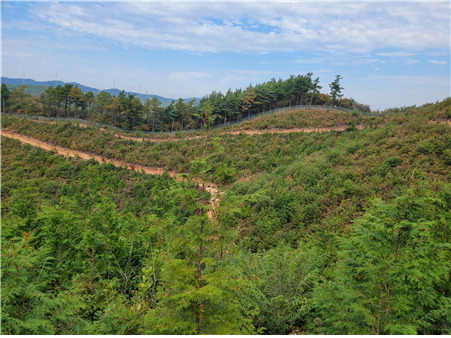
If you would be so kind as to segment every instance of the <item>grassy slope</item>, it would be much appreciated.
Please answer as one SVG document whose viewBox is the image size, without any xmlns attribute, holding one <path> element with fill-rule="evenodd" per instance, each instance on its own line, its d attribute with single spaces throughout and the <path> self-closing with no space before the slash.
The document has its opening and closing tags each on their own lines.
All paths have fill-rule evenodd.
<svg viewBox="0 0 451 338">
<path fill-rule="evenodd" d="M 265 249 L 282 241 L 293 244 L 306 233 L 317 233 L 319 228 L 334 232 L 343 230 L 368 207 L 374 198 L 392 199 L 414 186 L 426 186 L 430 189 L 439 189 L 447 181 L 451 162 L 450 125 L 431 123 L 432 119 L 439 120 L 449 115 L 450 99 L 439 104 L 426 106 L 397 116 L 375 120 L 375 124 L 386 124 L 382 127 L 353 131 L 303 134 L 223 135 L 208 134 L 204 139 L 162 143 L 140 142 L 116 139 L 112 132 L 101 131 L 96 128 L 78 128 L 68 124 L 50 125 L 12 118 L 4 119 L 3 123 L 11 130 L 63 146 L 150 166 L 160 166 L 183 172 L 190 172 L 229 187 L 222 204 L 221 221 L 239 228 L 243 242 L 251 250 Z M 322 116 L 312 115 L 311 121 L 324 121 Z"/>
<path fill-rule="evenodd" d="M 359 113 L 354 114 L 333 109 L 327 110 L 319 109 L 317 110 L 314 109 L 310 110 L 296 110 L 271 114 L 253 119 L 249 121 L 242 122 L 225 128 L 228 130 L 255 130 L 280 128 L 281 129 L 319 127 L 336 127 L 349 126 L 353 121 L 356 125 L 361 124 L 368 126 L 375 125 L 382 122 L 380 118 L 376 117 L 365 117 L 358 114 Z"/>
<path fill-rule="evenodd" d="M 282 129 L 297 128 L 320 127 L 336 127 L 349 126 L 353 123 L 356 125 L 362 125 L 366 127 L 391 123 L 401 123 L 405 119 L 405 115 L 421 113 L 429 118 L 437 120 L 446 120 L 451 118 L 450 98 L 449 98 L 437 104 L 428 104 L 418 108 L 410 108 L 403 111 L 406 114 L 397 114 L 393 111 L 391 115 L 382 115 L 374 117 L 364 116 L 358 113 L 352 113 L 331 109 L 325 110 L 321 109 L 301 110 L 296 110 L 271 114 L 256 118 L 224 128 L 226 130 L 256 130 L 278 128 Z"/>
<path fill-rule="evenodd" d="M 376 197 L 399 205 L 400 215 L 408 208 L 410 213 L 423 215 L 426 207 L 417 201 L 440 196 L 441 210 L 450 210 L 449 166 L 451 162 L 451 137 L 449 124 L 431 122 L 448 118 L 451 105 L 449 100 L 436 105 L 422 107 L 398 116 L 383 127 L 352 131 L 307 134 L 219 135 L 210 133 L 206 139 L 161 143 L 139 142 L 116 139 L 113 133 L 93 128 L 79 128 L 68 123 L 50 125 L 13 118 L 3 118 L 3 127 L 60 145 L 144 164 L 165 166 L 182 171 L 206 171 L 203 175 L 222 183 L 225 191 L 219 212 L 219 224 L 225 228 L 232 227 L 238 230 L 239 253 L 225 264 L 242 269 L 244 278 L 258 289 L 241 296 L 243 302 L 259 308 L 259 315 L 252 315 L 255 325 L 265 333 L 284 334 L 291 332 L 320 333 L 356 333 L 345 327 L 321 326 L 321 320 L 335 322 L 335 316 L 319 312 L 327 301 L 335 304 L 331 311 L 337 315 L 353 315 L 352 309 L 363 304 L 368 317 L 355 316 L 349 320 L 360 328 L 370 316 L 371 310 L 364 302 L 377 282 L 372 274 L 366 281 L 365 269 L 357 276 L 359 297 L 353 297 L 348 305 L 335 290 L 318 298 L 330 278 L 334 284 L 340 279 L 333 279 L 340 271 L 337 249 L 343 240 L 355 238 L 350 230 L 360 226 L 353 223 L 372 208 Z M 174 214 L 180 222 L 188 215 L 194 212 L 200 197 L 196 191 L 180 194 L 170 177 L 145 177 L 123 170 L 76 160 L 69 161 L 11 140 L 2 140 L 6 146 L 2 149 L 3 174 L 2 197 L 7 201 L 2 207 L 23 209 L 27 186 L 37 198 L 50 199 L 64 195 L 77 199 L 69 213 L 75 219 L 103 217 L 103 210 L 96 210 L 98 191 L 107 187 L 108 195 L 117 202 L 118 212 L 129 211 L 138 217 L 159 212 L 159 205 L 168 207 L 162 218 L 171 221 Z M 410 275 L 413 260 L 424 257 L 421 250 L 429 243 L 419 242 L 412 252 L 405 251 L 406 259 L 397 265 L 388 260 L 386 271 L 397 275 L 390 285 L 398 287 L 390 304 L 395 307 L 410 299 L 413 303 L 424 294 L 423 284 L 409 292 L 412 282 L 398 273 L 400 266 Z M 109 310 L 96 310 L 105 320 L 107 333 L 118 333 L 118 325 L 111 325 L 110 312 L 119 319 L 111 322 L 128 328 L 123 334 L 137 334 L 143 322 L 133 297 L 122 304 L 129 315 L 120 318 L 120 312 L 111 311 L 112 298 L 104 297 L 103 306 Z M 142 243 L 137 256 L 141 258 L 150 235 L 146 222 L 138 222 L 144 229 L 141 233 L 127 221 L 130 217 L 124 215 L 117 224 L 123 224 L 124 238 L 132 243 L 136 232 Z M 421 333 L 447 332 L 447 326 L 433 315 L 435 308 L 425 304 L 420 316 L 422 321 L 427 318 Z M 446 258 L 438 262 L 432 254 L 430 262 L 417 264 L 428 276 L 434 274 L 437 267 L 445 268 Z M 367 221 L 361 231 L 368 234 L 369 250 L 381 243 L 383 248 L 390 249 L 390 243 L 374 237 Z M 385 263 L 369 251 L 363 251 L 362 261 L 371 266 Z M 445 304 L 446 272 L 444 282 L 437 287 L 438 295 L 429 302 Z M 127 251 L 131 245 L 111 240 L 107 246 L 103 240 L 98 248 L 112 247 Z M 443 229 L 436 230 L 445 237 L 449 222 L 444 213 L 436 213 L 434 217 L 441 218 Z M 337 286 L 352 292 L 351 277 Z M 404 308 L 408 326 L 412 326 L 412 308 Z M 435 254 L 445 243 L 437 242 L 431 251 Z M 420 217 L 415 218 L 427 228 L 431 223 Z M 352 273 L 355 269 L 354 260 L 344 274 Z M 418 232 L 408 239 L 414 248 Z M 39 278 L 21 281 L 27 287 Z M 428 332 L 427 321 L 434 323 L 434 329 Z M 41 262 L 34 271 L 42 271 L 45 264 Z M 392 312 L 392 320 L 397 324 L 402 324 Z M 86 183 L 94 195 L 86 194 Z M 87 333 L 96 334 L 106 332 L 94 330 Z M 186 206 L 186 195 L 193 197 Z M 107 237 L 114 235 L 106 227 Z M 162 234 L 170 236 L 171 231 L 164 230 Z M 93 301 L 88 298 L 88 312 Z M 22 181 L 14 181 L 21 176 L 26 178 Z M 427 231 L 423 236 L 430 236 L 432 232 Z M 88 326 L 83 323 L 81 333 Z M 69 283 L 68 290 L 75 290 Z M 435 209 L 427 209 L 434 215 Z M 364 334 L 375 332 L 362 330 Z M 123 284 L 119 279 L 118 288 Z"/>
</svg>

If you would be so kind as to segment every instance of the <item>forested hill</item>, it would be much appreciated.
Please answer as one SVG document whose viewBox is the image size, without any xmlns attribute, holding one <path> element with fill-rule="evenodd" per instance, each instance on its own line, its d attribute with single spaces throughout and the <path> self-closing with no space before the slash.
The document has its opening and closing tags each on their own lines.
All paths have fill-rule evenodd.
<svg viewBox="0 0 451 338">
<path fill-rule="evenodd" d="M 237 121 L 279 108 L 290 107 L 298 105 L 338 107 L 359 112 L 370 112 L 370 107 L 360 103 L 351 98 L 344 98 L 342 92 L 343 88 L 340 83 L 342 78 L 339 74 L 329 85 L 330 93 L 322 93 L 318 78 L 313 78 L 313 72 L 305 75 L 292 75 L 285 80 L 275 79 L 256 85 L 251 85 L 244 89 L 230 89 L 225 93 L 214 91 L 200 99 L 179 99 L 165 105 L 158 97 L 146 98 L 142 101 L 139 96 L 123 91 L 102 91 L 96 94 L 92 91 L 85 92 L 76 85 L 69 84 L 46 87 L 40 96 L 32 96 L 26 92 L 27 88 L 21 86 L 10 90 L 6 85 L 2 84 L 2 112 L 51 117 L 76 117 L 133 131 L 137 130 L 157 132 L 176 131 L 195 129 L 207 129 L 215 125 Z"/>
<path fill-rule="evenodd" d="M 451 97 L 440 102 L 398 110 L 398 114 L 369 117 L 332 110 L 289 111 L 259 118 L 227 128 L 207 130 L 187 135 L 144 136 L 139 134 L 129 138 L 105 128 L 67 122 L 50 122 L 2 115 L 2 160 L 2 314 L 1 334 L 445 334 L 450 334 L 449 302 L 450 282 L 451 186 L 449 181 L 451 160 Z M 12 136 L 57 149 L 66 155 L 72 152 L 99 160 L 68 159 L 14 140 Z M 161 175 L 150 175 L 136 170 L 139 165 L 160 169 Z"/>
</svg>

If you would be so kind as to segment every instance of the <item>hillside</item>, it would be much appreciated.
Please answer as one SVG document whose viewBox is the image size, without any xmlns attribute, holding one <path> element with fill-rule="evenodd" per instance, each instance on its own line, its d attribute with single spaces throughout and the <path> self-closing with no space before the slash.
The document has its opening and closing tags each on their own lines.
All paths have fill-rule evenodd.
<svg viewBox="0 0 451 338">
<path fill-rule="evenodd" d="M 403 123 L 407 115 L 411 114 L 416 115 L 420 114 L 427 118 L 437 121 L 445 121 L 451 119 L 450 97 L 444 101 L 433 104 L 427 104 L 420 107 L 407 107 L 400 109 L 390 109 L 385 112 L 377 113 L 361 113 L 357 111 L 346 111 L 332 108 L 322 107 L 318 108 L 314 107 L 303 109 L 286 109 L 282 111 L 255 117 L 247 121 L 229 125 L 225 128 L 230 131 L 233 130 L 258 130 L 281 129 L 306 128 L 320 128 L 360 126 L 368 127 L 385 125 L 391 123 Z"/>
<path fill-rule="evenodd" d="M 318 85 L 319 78 L 313 79 L 313 73 L 292 75 L 286 79 L 273 80 L 244 88 L 230 89 L 225 93 L 214 91 L 200 99 L 178 99 L 169 103 L 162 98 L 146 96 L 115 90 L 103 91 L 96 94 L 91 91 L 84 93 L 79 87 L 69 84 L 47 87 L 40 96 L 32 96 L 26 92 L 27 88 L 17 87 L 12 90 L 2 83 L 2 113 L 34 115 L 51 118 L 75 118 L 108 125 L 129 131 L 156 132 L 168 132 L 187 131 L 196 129 L 203 130 L 230 124 L 235 124 L 241 121 L 259 117 L 295 107 L 313 108 L 317 110 L 330 110 L 329 107 L 335 106 L 334 110 L 342 110 L 356 114 L 372 115 L 370 107 L 351 98 L 343 98 L 340 84 L 341 76 L 337 75 L 335 80 L 329 85 L 333 88 L 330 95 L 319 91 L 322 87 Z"/>
<path fill-rule="evenodd" d="M 53 122 L 2 116 L 2 264 L 3 284 L 2 333 L 91 334 L 377 334 L 449 334 L 448 302 L 449 284 L 451 187 L 449 181 L 451 159 L 450 98 L 440 102 L 380 116 L 368 116 L 327 109 L 297 110 L 263 116 L 226 127 L 189 134 L 123 134 L 104 128 L 67 122 Z M 41 148 L 78 157 L 69 160 L 11 139 L 21 138 Z M 160 175 L 148 175 L 145 168 L 158 168 Z"/>
</svg>

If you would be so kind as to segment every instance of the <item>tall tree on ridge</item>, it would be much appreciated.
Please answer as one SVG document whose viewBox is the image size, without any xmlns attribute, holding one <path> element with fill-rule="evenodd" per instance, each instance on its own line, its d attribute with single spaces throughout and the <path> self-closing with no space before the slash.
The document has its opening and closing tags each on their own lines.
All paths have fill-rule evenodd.
<svg viewBox="0 0 451 338">
<path fill-rule="evenodd" d="M 68 117 L 68 113 L 70 105 L 70 93 L 73 86 L 72 84 L 66 84 L 63 88 L 62 86 L 61 95 L 63 96 L 64 108 L 64 116 L 67 117 Z"/>
<path fill-rule="evenodd" d="M 255 100 L 257 96 L 254 89 L 252 88 L 250 89 L 249 89 L 242 99 L 242 111 L 245 112 L 247 111 L 248 113 L 248 117 L 250 117 L 251 108 L 253 105 L 254 104 L 259 103 L 255 101 Z"/>
<path fill-rule="evenodd" d="M 319 90 L 323 87 L 319 85 L 319 77 L 318 77 L 314 80 L 313 80 L 311 88 L 311 94 L 310 105 L 312 105 L 313 100 L 320 92 Z"/>
<path fill-rule="evenodd" d="M 84 103 L 84 95 L 80 88 L 77 86 L 73 87 L 72 87 L 69 93 L 69 96 L 70 100 L 74 105 L 75 118 L 76 116 L 77 118 L 77 107 L 80 107 L 80 109 L 83 107 Z"/>
<path fill-rule="evenodd" d="M 341 95 L 341 90 L 344 89 L 344 88 L 340 86 L 340 80 L 343 78 L 339 75 L 336 75 L 335 80 L 329 84 L 331 90 L 330 95 L 332 99 L 331 104 L 331 106 L 336 102 L 337 98 L 341 98 L 343 95 L 342 93 Z"/>
<path fill-rule="evenodd" d="M 88 115 L 90 112 L 95 99 L 95 96 L 93 92 L 90 91 L 86 93 L 85 92 L 84 97 L 85 101 L 88 112 Z"/>
<path fill-rule="evenodd" d="M 162 103 L 158 98 L 154 97 L 149 101 L 149 108 L 152 115 L 152 130 L 154 133 L 155 129 L 155 120 L 157 116 L 159 117 L 162 113 L 163 110 L 161 106 Z"/>
<path fill-rule="evenodd" d="M 119 98 L 115 96 L 113 96 L 111 100 L 111 102 L 108 106 L 108 109 L 113 113 L 114 119 L 114 126 L 118 126 L 118 114 L 119 114 L 121 109 L 120 105 Z"/>
</svg>

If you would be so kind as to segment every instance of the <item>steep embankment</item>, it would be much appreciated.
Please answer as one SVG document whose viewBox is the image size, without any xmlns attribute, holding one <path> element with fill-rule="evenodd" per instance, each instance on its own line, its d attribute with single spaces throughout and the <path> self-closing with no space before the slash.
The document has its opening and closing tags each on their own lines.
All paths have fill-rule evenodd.
<svg viewBox="0 0 451 338">
<path fill-rule="evenodd" d="M 442 101 L 432 104 L 426 104 L 420 107 L 405 107 L 397 109 L 392 109 L 379 113 L 362 114 L 356 111 L 350 112 L 333 109 L 295 109 L 286 111 L 276 112 L 256 117 L 250 120 L 231 125 L 224 128 L 230 130 L 257 130 L 280 129 L 303 128 L 334 127 L 348 127 L 352 125 L 361 125 L 367 127 L 381 126 L 393 123 L 396 124 L 404 123 L 407 117 L 423 116 L 430 120 L 439 121 L 443 122 L 449 120 L 451 116 L 450 104 L 451 98 L 448 98 Z"/>
</svg>

